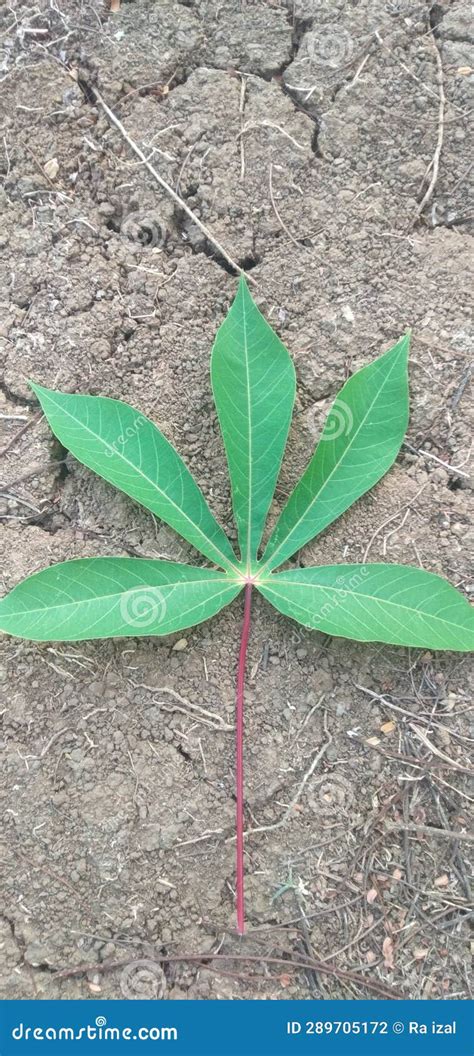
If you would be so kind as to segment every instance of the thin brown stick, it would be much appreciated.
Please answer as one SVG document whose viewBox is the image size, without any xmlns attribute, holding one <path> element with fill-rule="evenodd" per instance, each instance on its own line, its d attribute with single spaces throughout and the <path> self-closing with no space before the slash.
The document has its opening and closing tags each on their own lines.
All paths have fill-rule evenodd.
<svg viewBox="0 0 474 1056">
<path fill-rule="evenodd" d="M 168 711 L 177 711 L 190 716 L 203 724 L 220 730 L 234 732 L 234 725 L 226 723 L 224 719 L 216 713 L 207 710 L 195 704 L 183 697 L 176 691 L 172 688 L 167 686 L 159 687 L 153 687 L 147 684 L 141 683 L 137 683 L 130 679 L 130 683 L 136 688 L 142 688 L 155 694 L 167 693 L 173 698 L 173 703 L 161 701 L 154 698 L 154 702 Z"/>
<path fill-rule="evenodd" d="M 115 127 L 133 152 L 140 160 L 153 178 L 201 231 L 218 252 L 237 273 L 245 275 L 252 283 L 256 281 L 245 272 L 185 202 L 158 172 L 146 157 L 138 145 L 129 135 L 121 121 L 104 100 L 95 86 L 88 83 L 87 89 L 104 112 L 110 124 Z"/>
<path fill-rule="evenodd" d="M 333 738 L 327 727 L 327 715 L 325 712 L 324 719 L 324 727 L 327 739 L 319 750 L 315 754 L 310 765 L 303 776 L 293 797 L 279 821 L 268 825 L 254 827 L 245 831 L 244 835 L 245 837 L 259 833 L 274 831 L 284 826 L 291 817 L 308 781 L 314 772 L 318 764 L 325 754 L 332 742 Z"/>
<path fill-rule="evenodd" d="M 271 204 L 277 220 L 290 240 L 297 248 L 302 249 L 300 248 L 306 249 L 306 247 L 294 237 L 283 220 L 277 208 L 274 196 L 272 175 L 273 173 L 273 164 L 270 162 L 269 169 L 269 192 Z"/>
<path fill-rule="evenodd" d="M 427 483 L 425 483 L 414 496 L 401 506 L 399 508 L 396 512 L 391 515 L 380 524 L 374 532 L 369 541 L 362 559 L 362 564 L 366 563 L 369 552 L 377 536 L 382 530 L 385 527 L 403 513 L 404 510 L 408 510 L 418 498 L 427 485 Z M 399 530 L 398 527 L 395 531 Z"/>
<path fill-rule="evenodd" d="M 432 173 L 428 187 L 417 209 L 417 218 L 420 217 L 424 209 L 431 199 L 437 182 L 439 170 L 439 165 L 443 146 L 445 111 L 446 100 L 444 86 L 443 68 L 440 53 L 433 32 L 431 32 L 430 37 L 436 60 L 437 70 L 436 78 L 439 92 L 439 104 L 437 141 L 431 165 Z"/>
<path fill-rule="evenodd" d="M 0 457 L 2 457 L 13 447 L 29 428 L 39 423 L 39 421 L 43 418 L 43 414 L 41 413 L 28 420 L 17 432 L 10 440 L 6 446 L 0 451 Z"/>
<path fill-rule="evenodd" d="M 450 840 L 460 840 L 474 845 L 474 835 L 458 830 L 453 830 L 426 825 L 406 822 L 397 823 L 386 821 L 386 828 L 390 831 L 398 831 L 411 832 L 415 834 L 442 836 Z"/>
<path fill-rule="evenodd" d="M 228 960 L 240 962 L 259 963 L 282 965 L 288 968 L 312 968 L 317 971 L 353 982 L 375 993 L 384 998 L 394 1000 L 406 1000 L 406 995 L 383 984 L 366 978 L 360 974 L 325 963 L 321 963 L 309 957 L 301 955 L 296 959 L 286 957 L 228 954 L 209 954 L 177 955 L 155 955 L 149 959 L 159 963 L 179 963 L 184 962 L 195 963 L 202 969 L 213 970 L 212 964 L 206 962 L 217 960 Z M 109 971 L 124 967 L 133 962 L 133 958 L 129 957 L 114 961 L 105 961 L 100 963 L 84 964 L 56 972 L 56 978 L 67 978 L 92 972 L 100 972 Z"/>
</svg>

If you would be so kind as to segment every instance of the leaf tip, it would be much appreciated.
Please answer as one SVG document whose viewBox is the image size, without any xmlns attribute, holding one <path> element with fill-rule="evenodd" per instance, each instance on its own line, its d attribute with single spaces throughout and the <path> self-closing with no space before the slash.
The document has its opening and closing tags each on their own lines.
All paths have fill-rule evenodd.
<svg viewBox="0 0 474 1056">
<path fill-rule="evenodd" d="M 404 349 L 408 357 L 410 348 L 412 336 L 412 327 L 407 327 L 407 328 L 401 339 L 400 339 L 403 344 Z"/>
</svg>

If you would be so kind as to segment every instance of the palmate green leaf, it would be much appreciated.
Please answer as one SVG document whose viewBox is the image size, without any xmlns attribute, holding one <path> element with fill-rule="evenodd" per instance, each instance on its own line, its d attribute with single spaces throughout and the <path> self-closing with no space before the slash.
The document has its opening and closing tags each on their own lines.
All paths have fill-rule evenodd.
<svg viewBox="0 0 474 1056">
<path fill-rule="evenodd" d="M 342 388 L 329 413 L 319 444 L 302 478 L 295 488 L 281 514 L 267 544 L 261 564 L 270 570 L 279 566 L 344 512 L 382 477 L 394 461 L 402 443 L 408 423 L 408 388 L 407 361 L 410 339 L 407 334 L 394 347 L 352 376 Z"/>
<path fill-rule="evenodd" d="M 201 491 L 179 455 L 155 425 L 143 415 L 124 402 L 104 397 L 64 394 L 30 383 L 53 431 L 60 441 L 79 461 L 162 519 L 215 564 L 227 570 L 235 566 L 236 559 L 229 541 L 211 512 Z"/>
<path fill-rule="evenodd" d="M 294 371 L 287 351 L 260 314 L 242 279 L 237 297 L 216 338 L 212 361 L 212 381 L 229 464 L 242 561 L 235 558 L 231 545 L 179 455 L 151 422 L 120 400 L 56 393 L 37 385 L 33 386 L 52 428 L 64 446 L 84 464 L 162 518 L 224 572 L 147 559 L 117 558 L 82 559 L 51 567 L 19 584 L 0 604 L 0 629 L 15 635 L 44 641 L 119 636 L 168 634 L 207 619 L 235 597 L 250 576 L 261 593 L 281 611 L 306 625 L 333 635 L 368 641 L 462 651 L 474 647 L 474 611 L 465 599 L 443 579 L 421 570 L 390 565 L 333 566 L 276 573 L 272 570 L 323 529 L 375 483 L 392 464 L 402 441 L 408 417 L 407 374 L 408 336 L 349 380 L 336 400 L 311 463 L 285 506 L 260 563 L 255 560 L 285 443 L 294 396 Z"/>
<path fill-rule="evenodd" d="M 340 636 L 366 642 L 371 641 L 439 650 L 468 651 L 474 649 L 474 610 L 465 598 L 448 582 L 439 576 L 414 567 L 380 564 L 342 565 L 301 568 L 274 574 L 258 583 L 258 589 L 280 612 L 309 627 L 334 636 Z"/>
<path fill-rule="evenodd" d="M 251 296 L 244 279 L 240 279 L 237 295 L 226 318 L 217 333 L 211 360 L 212 387 L 227 456 L 231 480 L 234 514 L 237 525 L 241 559 L 249 575 L 253 569 L 267 514 L 273 495 L 287 438 L 295 395 L 295 374 L 293 364 L 287 350 L 261 314 Z"/>
<path fill-rule="evenodd" d="M 79 559 L 57 564 L 29 577 L 14 588 L 0 603 L 0 626 L 8 633 L 35 641 L 73 641 L 98 638 L 165 635 L 199 623 L 214 615 L 235 598 L 242 588 L 242 583 L 223 573 L 173 562 L 140 558 L 105 557 Z"/>
</svg>

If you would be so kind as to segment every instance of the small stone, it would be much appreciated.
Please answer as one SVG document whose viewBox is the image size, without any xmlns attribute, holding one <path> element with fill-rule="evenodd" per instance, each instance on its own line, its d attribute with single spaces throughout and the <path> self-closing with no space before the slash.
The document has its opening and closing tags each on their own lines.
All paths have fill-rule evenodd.
<svg viewBox="0 0 474 1056">
<path fill-rule="evenodd" d="M 186 638 L 182 638 L 177 641 L 173 646 L 173 651 L 179 652 L 184 650 L 187 646 L 187 640 Z"/>
<path fill-rule="evenodd" d="M 46 175 L 50 180 L 54 180 L 58 174 L 59 170 L 59 164 L 57 158 L 52 158 L 47 161 L 44 166 L 44 171 Z"/>
</svg>

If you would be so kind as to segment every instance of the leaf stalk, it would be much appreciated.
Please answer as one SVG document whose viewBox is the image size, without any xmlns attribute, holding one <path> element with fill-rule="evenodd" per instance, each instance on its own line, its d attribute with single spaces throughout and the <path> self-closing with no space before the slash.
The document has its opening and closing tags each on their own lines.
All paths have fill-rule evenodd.
<svg viewBox="0 0 474 1056">
<path fill-rule="evenodd" d="M 244 778 L 243 753 L 244 717 L 244 700 L 246 661 L 251 622 L 252 581 L 245 584 L 244 611 L 237 674 L 236 699 L 236 741 L 235 745 L 236 763 L 236 898 L 237 930 L 240 935 L 244 935 L 245 927 L 244 890 Z"/>
</svg>

